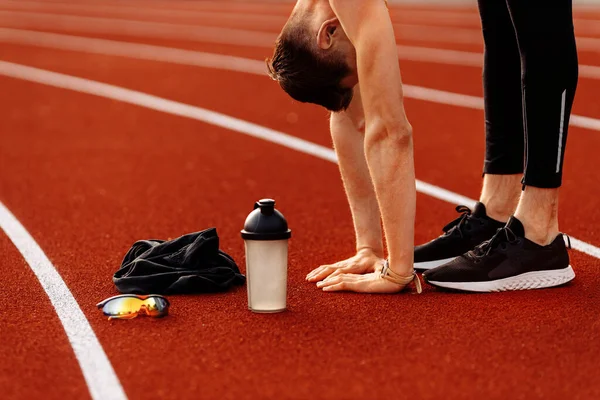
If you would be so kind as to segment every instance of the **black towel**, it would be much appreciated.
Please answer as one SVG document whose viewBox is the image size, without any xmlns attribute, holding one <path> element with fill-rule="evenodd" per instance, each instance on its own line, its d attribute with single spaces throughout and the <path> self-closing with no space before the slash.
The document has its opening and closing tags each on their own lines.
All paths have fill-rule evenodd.
<svg viewBox="0 0 600 400">
<path fill-rule="evenodd" d="M 226 291 L 234 285 L 241 285 L 245 283 L 245 276 L 241 273 L 233 258 L 219 249 L 219 239 L 215 228 L 210 228 L 203 231 L 191 233 L 169 241 L 161 240 L 142 240 L 135 242 L 122 261 L 121 268 L 113 275 L 113 281 L 120 293 L 151 294 L 183 294 L 217 292 Z"/>
</svg>

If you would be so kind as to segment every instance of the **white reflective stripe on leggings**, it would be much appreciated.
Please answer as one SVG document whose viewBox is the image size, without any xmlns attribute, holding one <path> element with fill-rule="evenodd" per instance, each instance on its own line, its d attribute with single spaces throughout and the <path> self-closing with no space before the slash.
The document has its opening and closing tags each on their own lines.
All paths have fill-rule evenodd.
<svg viewBox="0 0 600 400">
<path fill-rule="evenodd" d="M 560 169 L 560 164 L 562 152 L 562 145 L 564 125 L 565 113 L 566 90 L 567 89 L 565 89 L 562 94 L 561 108 L 560 127 L 559 132 L 558 147 L 558 151 L 556 169 L 556 173 L 559 173 Z"/>
</svg>

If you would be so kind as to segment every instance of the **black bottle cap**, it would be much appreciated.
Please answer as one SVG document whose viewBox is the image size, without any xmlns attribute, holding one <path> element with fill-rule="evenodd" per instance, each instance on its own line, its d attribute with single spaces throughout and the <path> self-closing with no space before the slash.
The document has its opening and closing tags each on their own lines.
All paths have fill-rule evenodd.
<svg viewBox="0 0 600 400">
<path fill-rule="evenodd" d="M 241 232 L 242 238 L 246 240 L 278 240 L 289 239 L 291 236 L 291 231 L 288 227 L 287 221 L 281 213 L 275 209 L 275 201 L 271 199 L 262 199 L 254 204 L 254 210 L 248 216 L 244 224 L 244 228 Z"/>
</svg>

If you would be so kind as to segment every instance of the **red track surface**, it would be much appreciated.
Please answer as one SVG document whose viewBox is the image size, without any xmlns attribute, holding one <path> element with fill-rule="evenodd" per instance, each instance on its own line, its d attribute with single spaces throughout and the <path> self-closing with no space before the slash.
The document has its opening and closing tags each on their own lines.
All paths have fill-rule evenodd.
<svg viewBox="0 0 600 400">
<path fill-rule="evenodd" d="M 574 251 L 570 252 L 577 279 L 568 286 L 547 290 L 478 295 L 444 293 L 427 287 L 423 295 L 370 296 L 343 293 L 325 294 L 303 279 L 313 267 L 349 256 L 353 249 L 353 230 L 337 167 L 323 160 L 204 123 L 102 98 L 0 76 L 2 118 L 0 122 L 0 198 L 41 246 L 63 278 L 91 324 L 129 398 L 199 399 L 286 398 L 346 399 L 375 398 L 600 398 L 598 359 L 600 352 L 600 260 Z M 291 244 L 289 282 L 289 313 L 256 316 L 247 310 L 245 287 L 220 295 L 171 296 L 172 315 L 164 320 L 107 321 L 95 307 L 97 302 L 116 293 L 111 278 L 131 244 L 138 239 L 174 237 L 213 226 L 217 227 L 222 249 L 232 255 L 244 271 L 243 245 L 238 233 L 255 199 L 274 197 L 294 232 Z M 328 146 L 327 113 L 316 107 L 293 102 L 265 77 L 196 67 L 1 43 L 0 59 L 125 87 L 228 114 Z M 0 388 L 1 398 L 87 398 L 87 387 L 63 329 L 39 283 L 8 238 L 0 232 L 2 258 L 0 302 L 2 306 Z M 417 178 L 476 199 L 483 156 L 482 111 L 408 99 L 407 108 L 415 133 Z M 600 245 L 596 148 L 600 148 L 600 132 L 571 127 L 566 156 L 565 182 L 561 195 L 561 230 L 596 246 Z M 400 62 L 405 83 L 480 96 L 480 69 L 416 62 Z M 419 194 L 416 239 L 420 243 L 440 233 L 441 226 L 454 216 L 453 205 Z M 149 9 L 244 10 L 257 14 L 286 15 L 290 7 L 242 3 L 126 2 Z M 93 36 L 264 59 L 270 49 L 96 35 Z M 581 78 L 574 113 L 600 118 L 599 81 Z M 582 54 L 581 64 L 600 65 L 599 56 Z M 578 17 L 600 19 L 598 12 L 578 13 Z M 82 2 L 119 8 L 120 2 Z M 471 16 L 477 26 L 475 10 L 451 9 Z M 447 45 L 402 42 L 406 44 L 441 48 Z"/>
</svg>

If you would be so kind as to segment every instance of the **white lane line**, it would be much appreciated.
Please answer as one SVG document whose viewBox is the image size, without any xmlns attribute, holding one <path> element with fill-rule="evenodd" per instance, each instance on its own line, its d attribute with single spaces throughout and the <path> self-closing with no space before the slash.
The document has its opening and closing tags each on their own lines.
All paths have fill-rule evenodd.
<svg viewBox="0 0 600 400">
<path fill-rule="evenodd" d="M 479 45 L 482 49 L 483 43 L 481 29 L 462 28 L 454 27 L 443 27 L 427 26 L 410 23 L 405 24 L 395 23 L 393 25 L 396 35 L 402 39 L 407 39 L 415 41 L 454 43 L 467 44 L 474 44 Z"/>
<path fill-rule="evenodd" d="M 92 38 L 6 28 L 0 28 L 0 42 L 15 43 L 32 46 L 99 54 L 141 59 L 211 68 L 266 75 L 266 63 L 239 57 L 194 51 L 167 47 Z"/>
<path fill-rule="evenodd" d="M 483 98 L 475 96 L 461 94 L 410 85 L 403 85 L 403 88 L 405 97 L 442 104 L 467 108 L 482 110 L 484 109 L 484 103 Z M 598 128 L 600 131 L 600 120 L 598 120 Z"/>
<path fill-rule="evenodd" d="M 449 65 L 456 65 L 472 67 L 483 67 L 483 54 L 481 53 L 470 52 L 432 48 L 398 45 L 399 60 L 415 61 L 444 64 Z"/>
<path fill-rule="evenodd" d="M 155 22 L 138 21 L 92 17 L 82 17 L 22 12 L 0 11 L 0 25 L 14 28 L 42 30 L 65 30 L 95 34 L 112 34 L 147 38 L 183 40 L 190 41 L 206 41 L 211 43 L 230 44 L 244 46 L 272 47 L 277 35 L 273 33 L 236 29 Z"/>
<path fill-rule="evenodd" d="M 398 23 L 394 24 L 394 32 L 400 37 L 400 41 L 405 39 L 414 41 L 470 44 L 483 46 L 481 28 L 476 29 L 460 27 L 444 27 L 420 25 L 414 23 Z M 577 50 L 594 53 L 600 53 L 600 38 L 581 36 L 588 33 L 576 28 L 576 40 Z"/>
<path fill-rule="evenodd" d="M 200 121 L 280 145 L 325 160 L 336 163 L 337 159 L 334 150 L 291 135 L 287 134 L 220 113 L 136 91 L 112 85 L 8 62 L 0 61 L 0 74 L 11 77 L 115 100 L 159 111 Z M 417 190 L 432 197 L 449 202 L 453 204 L 461 203 L 473 206 L 475 200 L 422 181 L 417 180 Z M 573 248 L 600 259 L 600 248 L 584 242 L 572 240 Z"/>
<path fill-rule="evenodd" d="M 395 15 L 397 20 L 416 21 L 437 26 L 441 25 L 452 26 L 470 26 L 481 30 L 481 21 L 477 7 L 471 10 L 457 11 L 456 12 L 445 10 L 406 10 L 398 11 Z M 600 33 L 600 24 L 598 20 L 586 18 L 582 18 L 574 17 L 573 22 L 577 32 L 592 35 Z"/>
<path fill-rule="evenodd" d="M 600 79 L 600 67 L 595 66 L 583 65 L 579 65 L 579 76 L 581 77 L 595 79 Z"/>
<path fill-rule="evenodd" d="M 600 248 L 596 247 L 592 245 L 575 238 L 571 237 L 570 237 L 572 248 L 584 253 L 585 253 L 594 257 L 600 259 Z"/>
<path fill-rule="evenodd" d="M 578 51 L 587 51 L 589 52 L 600 53 L 600 38 L 580 37 L 576 37 L 576 44 Z"/>
<path fill-rule="evenodd" d="M 482 110 L 484 109 L 484 103 L 483 98 L 475 96 L 466 95 L 410 85 L 404 85 L 405 96 L 409 98 L 449 105 Z M 569 126 L 573 126 L 591 130 L 600 131 L 600 119 L 592 118 L 571 114 Z"/>
<path fill-rule="evenodd" d="M 158 46 L 82 37 L 7 28 L 0 28 L 0 42 L 9 42 L 14 43 L 107 55 L 111 55 L 202 67 L 226 70 L 261 75 L 266 75 L 266 67 L 263 61 L 254 60 L 238 57 Z M 405 84 L 404 88 L 406 97 L 443 104 L 483 110 L 483 98 Z M 570 125 L 600 131 L 600 120 L 576 115 L 571 115 Z M 399 46 L 399 52 L 403 52 L 406 59 L 416 60 L 422 52 L 420 48 L 413 48 L 406 46 Z"/>
<path fill-rule="evenodd" d="M 576 115 L 571 115 L 571 119 L 569 125 L 587 129 L 600 131 L 600 120 L 598 119 L 587 117 Z"/>
<path fill-rule="evenodd" d="M 74 297 L 60 275 L 34 239 L 8 209 L 0 201 L 0 227 L 14 244 L 31 268 L 51 301 L 63 326 L 81 369 L 92 398 L 96 400 L 115 399 L 113 400 L 127 399 L 120 382 L 114 371 L 112 366 L 94 332 Z"/>
</svg>

